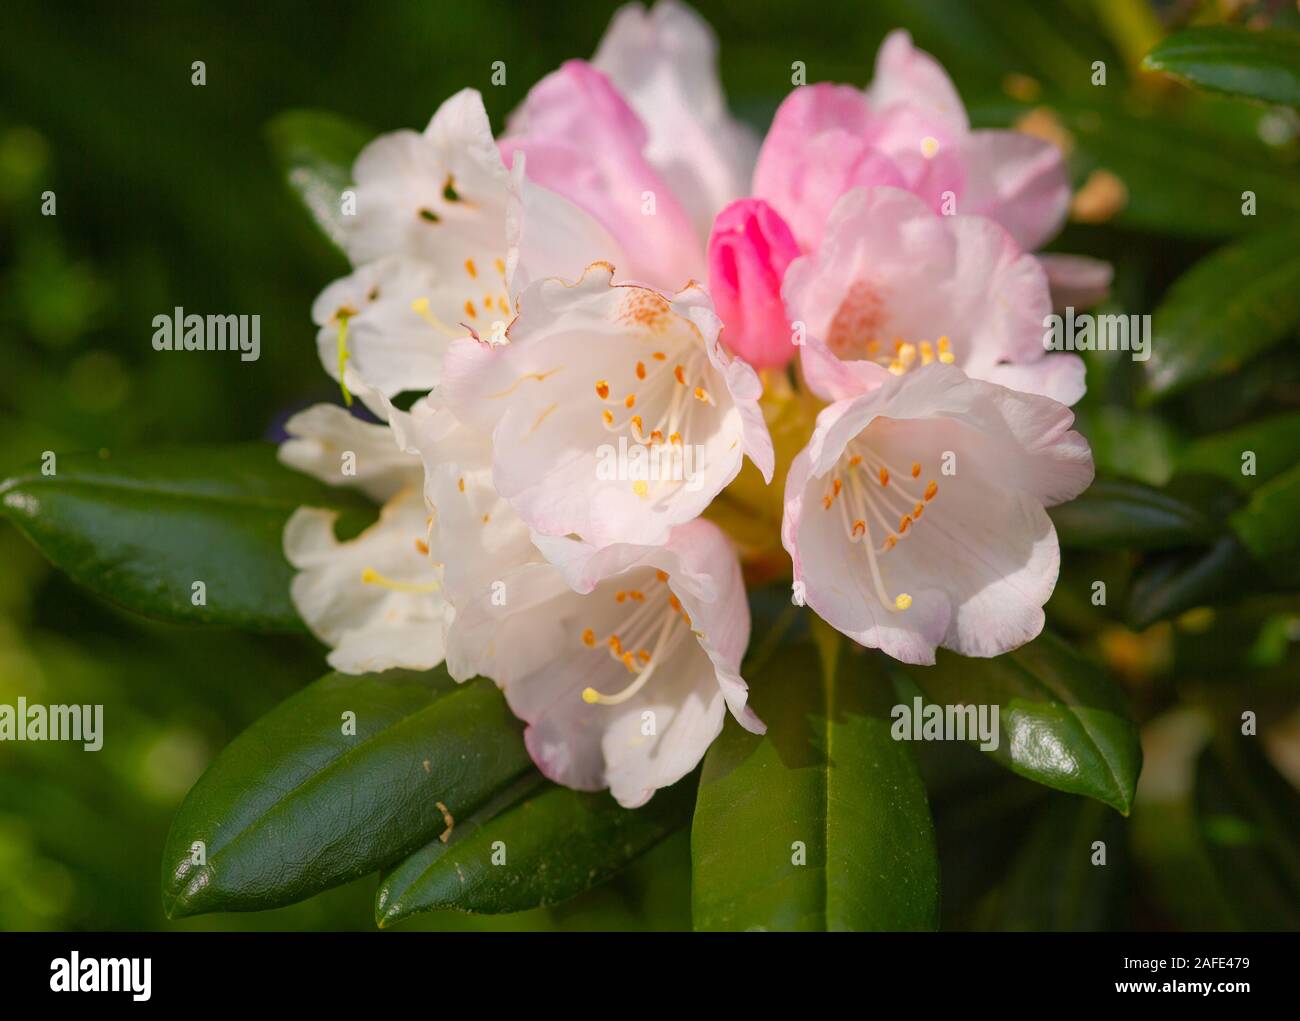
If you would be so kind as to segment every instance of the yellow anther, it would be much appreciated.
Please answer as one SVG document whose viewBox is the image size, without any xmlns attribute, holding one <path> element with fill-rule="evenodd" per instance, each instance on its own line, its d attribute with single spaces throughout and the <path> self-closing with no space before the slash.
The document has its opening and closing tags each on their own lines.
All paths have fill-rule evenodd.
<svg viewBox="0 0 1300 1021">
<path fill-rule="evenodd" d="M 935 359 L 935 354 L 933 346 L 929 341 L 921 341 L 919 344 L 921 361 L 922 365 L 927 365 L 932 363 Z"/>
<path fill-rule="evenodd" d="M 912 464 L 911 473 L 912 477 L 915 478 L 919 477 L 921 470 L 921 466 L 919 462 L 915 462 Z"/>
<path fill-rule="evenodd" d="M 879 480 L 881 485 L 884 486 L 888 485 L 890 477 L 887 468 L 881 467 L 879 471 Z"/>
<path fill-rule="evenodd" d="M 899 610 L 907 610 L 912 604 L 912 597 L 906 593 L 900 593 L 895 599 L 895 608 Z"/>
<path fill-rule="evenodd" d="M 637 480 L 633 486 L 633 490 L 638 497 L 645 498 L 648 494 L 649 488 L 645 480 Z"/>
<path fill-rule="evenodd" d="M 595 385 L 595 389 L 600 399 L 607 399 L 610 391 L 608 382 L 602 379 L 597 381 Z"/>
<path fill-rule="evenodd" d="M 934 480 L 930 480 L 927 485 L 924 491 L 923 496 L 926 501 L 932 500 L 937 493 L 937 482 Z"/>
<path fill-rule="evenodd" d="M 940 146 L 939 141 L 932 136 L 926 136 L 921 141 L 921 151 L 923 156 L 927 159 L 931 159 L 938 153 Z"/>
</svg>

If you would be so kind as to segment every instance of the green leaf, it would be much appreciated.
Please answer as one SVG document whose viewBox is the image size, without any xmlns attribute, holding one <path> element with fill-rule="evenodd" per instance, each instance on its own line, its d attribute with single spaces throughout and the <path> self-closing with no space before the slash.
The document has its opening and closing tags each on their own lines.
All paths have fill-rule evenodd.
<svg viewBox="0 0 1300 1021">
<path fill-rule="evenodd" d="M 1231 524 L 1244 544 L 1257 559 L 1264 561 L 1274 558 L 1290 560 L 1300 553 L 1300 463 L 1255 491 L 1247 505 L 1232 516 Z"/>
<path fill-rule="evenodd" d="M 1124 548 L 1149 550 L 1175 548 L 1209 541 L 1220 531 L 1213 519 L 1195 506 L 1171 494 L 1135 482 L 1102 480 L 1096 482 L 1078 498 L 1049 510 L 1061 545 L 1067 548 L 1105 550 Z"/>
<path fill-rule="evenodd" d="M 1250 557 L 1237 539 L 1231 535 L 1223 537 L 1210 548 L 1164 555 L 1143 565 L 1131 580 L 1125 617 L 1132 628 L 1140 631 L 1160 620 L 1171 618 L 1191 608 L 1223 601 L 1230 598 L 1237 583 L 1247 578 L 1254 568 Z"/>
<path fill-rule="evenodd" d="M 1195 383 L 1232 372 L 1257 355 L 1284 339 L 1300 322 L 1300 248 L 1296 244 L 1296 227 L 1291 225 L 1258 233 L 1208 255 L 1177 280 L 1153 315 L 1151 355 L 1145 366 L 1147 388 L 1142 399 L 1149 403 L 1167 397 Z"/>
<path fill-rule="evenodd" d="M 514 788 L 457 825 L 446 842 L 435 839 L 383 875 L 376 895 L 376 919 L 381 928 L 419 912 L 447 908 L 490 914 L 519 911 L 563 902 L 604 882 L 689 821 L 696 785 L 687 780 L 657 793 L 646 806 L 632 810 L 621 808 L 608 792 L 579 792 L 549 783 L 530 773 Z"/>
<path fill-rule="evenodd" d="M 988 753 L 1014 772 L 1058 790 L 1094 798 L 1127 815 L 1132 806 L 1142 759 L 1138 730 L 1118 691 L 1102 670 L 1053 635 L 1045 633 L 1031 643 L 994 659 L 968 658 L 941 650 L 934 666 L 899 668 L 913 681 L 928 703 L 946 706 L 998 704 L 1000 738 L 997 749 Z"/>
<path fill-rule="evenodd" d="M 852 670 L 832 662 L 819 674 L 817 655 L 810 645 L 785 646 L 751 681 L 754 707 L 769 727 L 766 736 L 751 735 L 730 720 L 705 757 L 692 831 L 694 925 L 700 930 L 913 930 L 934 928 L 938 917 L 938 876 L 933 830 L 924 788 L 907 745 L 890 738 L 889 685 L 879 671 L 861 667 L 877 658 L 854 657 Z"/>
<path fill-rule="evenodd" d="M 1300 411 L 1248 423 L 1235 429 L 1198 438 L 1183 449 L 1177 460 L 1178 472 L 1197 472 L 1214 475 L 1225 480 L 1240 492 L 1249 493 L 1300 461 Z M 1247 463 L 1244 459 L 1246 453 L 1253 455 L 1250 464 L 1253 473 L 1246 474 L 1243 470 Z"/>
<path fill-rule="evenodd" d="M 213 624 L 265 631 L 300 631 L 304 628 L 288 596 L 293 571 L 281 552 L 284 522 L 298 506 L 311 505 L 339 511 L 349 531 L 374 518 L 374 509 L 355 493 L 326 486 L 277 463 L 275 449 L 265 443 L 91 455 L 59 455 L 53 476 L 32 467 L 0 483 L 0 510 L 57 566 L 94 593 L 133 612 L 173 622 Z M 204 583 L 204 604 L 194 605 L 195 582 Z"/>
<path fill-rule="evenodd" d="M 1247 930 L 1294 930 L 1300 926 L 1300 794 L 1272 767 L 1258 746 L 1259 738 L 1234 736 L 1211 744 L 1202 754 L 1197 766 L 1194 800 L 1202 839 L 1230 907 Z"/>
<path fill-rule="evenodd" d="M 361 149 L 376 136 L 374 132 L 356 123 L 329 112 L 312 110 L 291 110 L 274 117 L 266 126 L 266 134 L 273 153 L 289 185 L 298 196 L 318 226 L 335 245 L 342 247 L 344 235 L 341 193 L 351 185 L 351 166 Z"/>
<path fill-rule="evenodd" d="M 1030 832 L 1019 847 L 1005 877 L 982 914 L 980 928 L 1002 931 L 1110 931 L 1119 923 L 1126 867 L 1125 821 L 1096 802 L 1055 796 L 1038 815 Z M 1104 865 L 1098 855 L 1105 853 Z M 1095 847 L 1100 840 L 1105 849 Z"/>
<path fill-rule="evenodd" d="M 1155 46 L 1143 61 L 1143 69 L 1164 72 L 1206 89 L 1300 108 L 1300 34 L 1277 29 L 1253 30 L 1232 26 L 1217 25 L 1190 28 L 1174 33 Z"/>
<path fill-rule="evenodd" d="M 382 868 L 427 843 L 446 827 L 445 816 L 467 818 L 531 768 L 517 723 L 497 689 L 484 678 L 458 686 L 441 669 L 425 673 L 394 671 L 364 676 L 328 675 L 282 703 L 233 741 L 219 756 L 187 796 L 173 822 L 163 855 L 163 899 L 170 918 L 223 910 L 258 910 L 288 904 Z M 196 863 L 195 842 L 204 844 L 205 864 Z M 349 713 L 355 713 L 354 734 L 348 732 Z"/>
</svg>

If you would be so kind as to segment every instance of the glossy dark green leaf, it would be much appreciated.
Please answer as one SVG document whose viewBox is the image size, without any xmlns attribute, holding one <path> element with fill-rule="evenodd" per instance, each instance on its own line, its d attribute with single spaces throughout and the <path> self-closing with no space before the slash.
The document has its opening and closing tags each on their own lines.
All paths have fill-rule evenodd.
<svg viewBox="0 0 1300 1021">
<path fill-rule="evenodd" d="M 1246 929 L 1295 931 L 1300 925 L 1300 795 L 1269 763 L 1258 745 L 1259 738 L 1235 736 L 1215 742 L 1203 752 L 1196 768 L 1195 803 L 1201 836 L 1217 877 L 1240 924 Z"/>
<path fill-rule="evenodd" d="M 1160 400 L 1192 384 L 1232 372 L 1248 360 L 1281 341 L 1300 324 L 1300 247 L 1296 243 L 1296 226 L 1290 225 L 1256 234 L 1217 251 L 1200 261 L 1171 287 L 1152 319 L 1151 356 L 1144 366 L 1147 388 L 1143 398 L 1148 401 Z"/>
<path fill-rule="evenodd" d="M 751 735 L 730 720 L 705 757 L 692 831 L 694 925 L 701 930 L 909 930 L 934 928 L 938 917 L 938 874 L 933 832 L 925 791 L 908 746 L 891 738 L 889 708 L 894 698 L 874 656 L 855 655 L 821 669 L 813 646 L 797 645 L 782 648 L 751 681 L 752 703 L 769 728 L 766 736 Z"/>
<path fill-rule="evenodd" d="M 1033 827 L 1020 845 L 1003 880 L 980 917 L 980 928 L 1004 931 L 1102 931 L 1114 929 L 1120 921 L 1124 878 L 1128 867 L 1124 820 L 1093 800 L 1054 796 L 1035 818 Z"/>
<path fill-rule="evenodd" d="M 1219 531 L 1212 518 L 1199 508 L 1178 497 L 1139 483 L 1115 480 L 1098 480 L 1078 498 L 1049 510 L 1062 546 L 1068 548 L 1108 550 L 1126 548 L 1146 550 L 1175 548 L 1208 541 Z"/>
<path fill-rule="evenodd" d="M 922 692 L 926 702 L 943 706 L 999 705 L 999 743 L 989 754 L 1016 773 L 1056 789 L 1093 798 L 1127 815 L 1132 805 L 1141 764 L 1139 732 L 1117 688 L 1099 667 L 1047 632 L 1016 651 L 991 659 L 962 657 L 941 650 L 933 667 L 906 666 L 904 672 Z"/>
<path fill-rule="evenodd" d="M 1255 491 L 1248 504 L 1232 516 L 1231 522 L 1235 531 L 1245 545 L 1258 560 L 1265 561 L 1274 558 L 1291 560 L 1300 555 L 1300 463 Z"/>
<path fill-rule="evenodd" d="M 1233 592 L 1237 583 L 1246 579 L 1255 569 L 1249 555 L 1236 538 L 1230 535 L 1221 538 L 1210 548 L 1161 555 L 1142 565 L 1131 580 L 1125 616 L 1131 627 L 1140 631 L 1160 620 L 1168 619 L 1197 606 L 1220 602 Z"/>
<path fill-rule="evenodd" d="M 495 686 L 483 679 L 456 686 L 442 669 L 425 673 L 394 671 L 364 676 L 328 675 L 282 703 L 229 744 L 186 797 L 173 822 L 163 855 L 163 900 L 171 918 L 221 910 L 257 910 L 287 904 L 377 870 L 423 846 L 447 827 L 446 818 L 467 818 L 531 769 L 518 725 Z M 196 862 L 195 842 L 204 844 L 205 863 Z M 349 712 L 355 714 L 355 733 L 348 733 Z"/>
<path fill-rule="evenodd" d="M 342 192 L 351 184 L 351 166 L 361 149 L 375 136 L 374 132 L 335 114 L 313 110 L 293 110 L 280 114 L 268 123 L 266 131 L 273 153 L 289 185 L 299 197 L 318 226 L 332 242 L 341 247 L 343 242 Z"/>
<path fill-rule="evenodd" d="M 1300 33 L 1275 29 L 1253 30 L 1235 26 L 1217 25 L 1188 28 L 1172 34 L 1156 45 L 1143 61 L 1144 69 L 1166 72 L 1201 88 L 1300 108 Z"/>
<path fill-rule="evenodd" d="M 621 808 L 608 792 L 581 792 L 550 784 L 534 773 L 468 818 L 458 822 L 447 841 L 433 840 L 383 875 L 376 896 L 376 920 L 381 927 L 416 913 L 445 908 L 492 914 L 524 910 L 563 902 L 605 882 L 650 848 L 689 822 L 696 786 L 689 779 L 656 794 L 646 806 L 633 810 Z"/>
<path fill-rule="evenodd" d="M 48 477 L 35 467 L 0 483 L 0 512 L 16 524 L 54 564 L 96 594 L 134 612 L 168 621 L 224 625 L 263 631 L 295 631 L 303 628 L 288 596 L 292 570 L 282 553 L 282 532 L 290 513 L 305 504 L 342 512 L 341 526 L 353 530 L 374 517 L 374 509 L 352 491 L 331 488 L 279 464 L 273 447 L 264 443 L 92 455 L 60 455 L 56 462 L 57 473 Z M 196 605 L 195 582 L 203 582 L 203 603 Z"/>
<path fill-rule="evenodd" d="M 1251 422 L 1231 430 L 1198 438 L 1182 450 L 1178 457 L 1178 471 L 1211 474 L 1223 479 L 1240 492 L 1250 492 L 1300 462 L 1300 411 Z"/>
</svg>

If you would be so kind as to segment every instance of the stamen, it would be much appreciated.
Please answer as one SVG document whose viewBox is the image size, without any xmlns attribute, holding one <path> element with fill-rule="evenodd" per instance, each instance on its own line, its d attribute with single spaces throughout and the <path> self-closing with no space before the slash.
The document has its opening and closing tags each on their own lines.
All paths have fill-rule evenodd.
<svg viewBox="0 0 1300 1021">
<path fill-rule="evenodd" d="M 432 311 L 428 297 L 422 297 L 413 301 L 410 309 L 422 318 L 433 327 L 448 336 L 458 338 L 464 336 L 463 331 L 457 331 L 450 328 L 435 316 Z"/>
<path fill-rule="evenodd" d="M 352 397 L 344 381 L 346 362 L 350 356 L 346 344 L 347 332 L 350 315 L 344 314 L 339 316 L 339 328 L 337 344 L 338 352 L 338 373 L 340 389 L 346 405 L 350 407 L 352 403 Z"/>
<path fill-rule="evenodd" d="M 373 584 L 392 591 L 414 594 L 425 594 L 439 591 L 441 587 L 438 582 L 422 583 L 414 583 L 398 581 L 384 576 L 372 568 L 368 567 L 362 571 L 361 580 L 364 584 Z"/>
</svg>

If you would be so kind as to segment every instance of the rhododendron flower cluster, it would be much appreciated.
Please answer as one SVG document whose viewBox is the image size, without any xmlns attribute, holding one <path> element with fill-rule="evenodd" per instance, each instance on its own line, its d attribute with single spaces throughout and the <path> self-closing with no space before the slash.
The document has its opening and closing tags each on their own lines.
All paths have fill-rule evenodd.
<svg viewBox="0 0 1300 1021">
<path fill-rule="evenodd" d="M 545 776 L 579 790 L 609 789 L 622 805 L 637 806 L 693 769 L 730 715 L 761 733 L 740 669 L 752 628 L 741 564 L 752 553 L 711 518 L 710 505 L 745 472 L 772 486 L 793 596 L 850 639 L 909 663 L 931 663 L 939 646 L 970 656 L 996 656 L 1037 636 L 1059 568 L 1058 542 L 1045 508 L 1076 496 L 1092 481 L 1092 456 L 1068 409 L 1085 391 L 1082 361 L 1044 352 L 1041 333 L 1054 285 L 1081 290 L 1097 268 L 1033 254 L 1060 229 L 1071 195 L 1059 150 L 1027 134 L 971 130 L 960 97 L 941 67 L 897 31 L 882 44 L 869 89 L 823 83 L 793 89 L 762 140 L 728 113 L 715 68 L 716 41 L 700 18 L 680 3 L 620 10 L 591 62 L 573 60 L 539 82 L 494 138 L 480 94 L 468 89 L 446 100 L 423 132 L 399 131 L 372 141 L 354 164 L 356 214 L 343 220 L 353 273 L 324 289 L 312 310 L 323 366 L 379 424 L 337 406 L 316 406 L 292 418 L 282 458 L 297 469 L 360 488 L 383 505 L 376 524 L 341 542 L 327 512 L 301 508 L 284 532 L 296 606 L 345 673 L 445 664 L 454 678 L 491 677 L 523 722 L 528 750 Z M 801 395 L 803 451 L 779 462 L 767 424 L 791 393 Z M 356 475 L 337 477 L 339 451 L 356 453 Z"/>
</svg>

